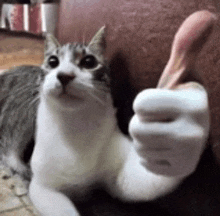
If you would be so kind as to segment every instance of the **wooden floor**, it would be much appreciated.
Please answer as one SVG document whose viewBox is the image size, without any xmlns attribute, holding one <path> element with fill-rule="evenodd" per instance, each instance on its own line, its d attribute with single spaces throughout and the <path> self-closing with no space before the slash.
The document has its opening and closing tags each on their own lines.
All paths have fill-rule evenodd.
<svg viewBox="0 0 220 216">
<path fill-rule="evenodd" d="M 0 69 L 5 69 L 16 66 L 23 65 L 38 65 L 42 64 L 43 60 L 44 44 L 43 38 L 31 35 L 24 33 L 11 33 L 11 34 L 0 29 Z"/>
<path fill-rule="evenodd" d="M 39 214 L 35 208 L 34 207 L 28 196 L 28 192 L 27 188 L 24 183 L 19 177 L 20 176 L 12 176 L 9 170 L 5 169 L 7 168 L 0 167 L 0 216 L 38 216 Z"/>
</svg>

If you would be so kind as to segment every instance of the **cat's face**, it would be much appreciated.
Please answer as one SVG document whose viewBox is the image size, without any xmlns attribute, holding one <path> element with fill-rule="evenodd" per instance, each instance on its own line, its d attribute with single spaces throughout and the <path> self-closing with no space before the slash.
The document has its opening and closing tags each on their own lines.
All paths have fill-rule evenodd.
<svg viewBox="0 0 220 216">
<path fill-rule="evenodd" d="M 45 59 L 42 67 L 47 73 L 45 80 L 42 86 L 42 91 L 43 95 L 52 100 L 58 105 L 64 108 L 76 108 L 76 106 L 88 104 L 92 102 L 100 103 L 100 105 L 106 104 L 105 103 L 106 92 L 109 92 L 108 83 L 107 68 L 104 59 L 104 28 L 102 28 L 94 37 L 88 46 L 77 44 L 67 44 L 61 47 L 56 40 L 50 35 L 46 38 L 45 55 Z"/>
</svg>

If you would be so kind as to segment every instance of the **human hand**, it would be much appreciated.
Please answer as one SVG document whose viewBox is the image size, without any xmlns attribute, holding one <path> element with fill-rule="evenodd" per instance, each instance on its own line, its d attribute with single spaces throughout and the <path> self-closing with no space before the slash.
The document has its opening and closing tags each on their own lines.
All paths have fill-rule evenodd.
<svg viewBox="0 0 220 216">
<path fill-rule="evenodd" d="M 188 175 L 194 171 L 199 161 L 201 155 L 204 149 L 209 132 L 209 115 L 208 96 L 206 91 L 201 85 L 196 88 L 192 88 L 175 90 L 161 89 L 147 89 L 138 94 L 134 102 L 133 106 L 135 113 L 130 123 L 129 130 L 131 135 L 134 139 L 135 148 L 142 159 L 142 164 L 149 170 L 158 174 L 172 176 L 184 176 Z"/>
<path fill-rule="evenodd" d="M 134 140 L 134 144 L 138 154 L 142 159 L 142 164 L 149 170 L 158 174 L 172 176 L 187 176 L 195 170 L 205 146 L 209 132 L 209 113 L 208 96 L 204 87 L 198 83 L 200 82 L 200 74 L 194 69 L 195 61 L 199 53 L 211 32 L 215 18 L 213 14 L 207 11 L 201 11 L 193 14 L 185 20 L 175 36 L 171 52 L 171 56 L 159 81 L 157 89 L 147 89 L 138 94 L 134 102 L 133 106 L 135 114 L 132 119 L 129 126 L 129 131 Z M 188 77 L 194 78 L 197 82 L 189 82 L 185 83 Z"/>
</svg>

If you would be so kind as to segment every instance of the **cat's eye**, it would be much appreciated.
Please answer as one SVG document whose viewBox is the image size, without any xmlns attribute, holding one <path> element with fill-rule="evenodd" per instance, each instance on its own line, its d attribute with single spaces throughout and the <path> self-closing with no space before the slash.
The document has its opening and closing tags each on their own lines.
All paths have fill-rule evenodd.
<svg viewBox="0 0 220 216">
<path fill-rule="evenodd" d="M 98 64 L 97 60 L 96 59 L 93 55 L 88 55 L 84 57 L 80 62 L 80 66 L 86 69 L 90 69 L 95 68 Z"/>
<path fill-rule="evenodd" d="M 59 60 L 57 56 L 53 55 L 49 57 L 48 62 L 49 66 L 52 68 L 56 68 L 59 64 Z"/>
</svg>

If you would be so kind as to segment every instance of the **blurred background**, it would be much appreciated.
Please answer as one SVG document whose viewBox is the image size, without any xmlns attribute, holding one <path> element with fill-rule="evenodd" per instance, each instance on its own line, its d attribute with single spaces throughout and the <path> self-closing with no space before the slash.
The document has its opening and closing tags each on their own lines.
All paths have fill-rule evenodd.
<svg viewBox="0 0 220 216">
<path fill-rule="evenodd" d="M 43 33 L 48 32 L 52 34 L 55 34 L 57 24 L 58 14 L 58 8 L 59 0 L 45 0 L 41 1 L 33 0 L 5 0 L 0 2 L 0 66 L 0 70 L 24 64 L 29 65 L 27 64 L 36 65 L 41 64 L 43 59 L 43 39 L 42 37 Z"/>
<path fill-rule="evenodd" d="M 1 28 L 8 29 L 14 31 L 23 31 L 32 33 L 37 34 L 41 34 L 42 32 L 46 32 L 55 33 L 56 26 L 58 14 L 58 0 L 46 0 L 42 1 L 28 0 L 22 0 L 18 1 L 10 0 L 4 0 L 1 4 Z M 37 3 L 41 1 L 43 3 Z"/>
</svg>

